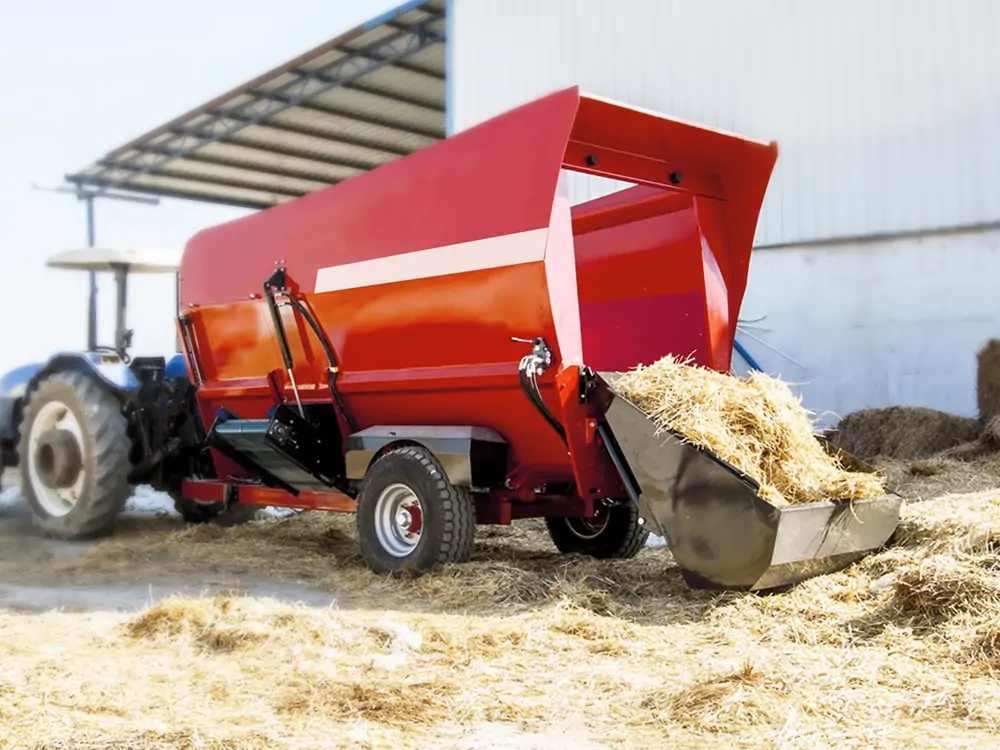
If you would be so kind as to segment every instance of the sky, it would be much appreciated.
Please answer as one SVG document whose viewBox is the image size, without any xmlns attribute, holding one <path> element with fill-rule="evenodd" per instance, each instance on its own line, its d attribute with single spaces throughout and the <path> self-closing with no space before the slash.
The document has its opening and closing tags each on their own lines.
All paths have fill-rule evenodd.
<svg viewBox="0 0 1000 750">
<path fill-rule="evenodd" d="M 0 299 L 3 326 L 0 373 L 23 363 L 42 360 L 57 351 L 78 351 L 86 347 L 88 278 L 85 272 L 46 268 L 46 259 L 59 251 L 87 245 L 85 205 L 73 196 L 35 190 L 32 184 L 53 185 L 125 142 L 399 4 L 396 0 L 287 0 L 279 4 L 257 0 L 176 0 L 163 5 L 110 0 L 34 0 L 30 3 L 0 2 L 0 70 L 5 71 L 4 97 L 0 100 L 0 247 L 5 283 Z M 96 202 L 96 245 L 179 248 L 199 229 L 245 215 L 245 210 L 163 198 L 159 207 L 105 200 Z M 130 277 L 128 325 L 135 330 L 133 355 L 169 355 L 175 351 L 175 289 L 171 275 Z M 98 343 L 113 345 L 115 288 L 111 275 L 100 274 Z"/>
</svg>

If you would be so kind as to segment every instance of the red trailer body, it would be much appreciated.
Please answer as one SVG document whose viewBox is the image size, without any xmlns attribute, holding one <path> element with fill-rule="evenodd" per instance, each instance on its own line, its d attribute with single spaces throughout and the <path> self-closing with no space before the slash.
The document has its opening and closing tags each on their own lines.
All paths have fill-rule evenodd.
<svg viewBox="0 0 1000 750">
<path fill-rule="evenodd" d="M 776 155 L 777 148 L 583 95 L 574 87 L 527 104 L 406 158 L 301 199 L 200 233 L 186 247 L 180 273 L 181 312 L 189 318 L 200 379 L 198 401 L 206 424 L 221 405 L 245 417 L 264 417 L 275 401 L 274 382 L 284 399 L 294 398 L 261 291 L 262 281 L 279 265 L 313 309 L 341 364 L 336 385 L 355 429 L 388 424 L 487 424 L 507 439 L 509 468 L 530 482 L 573 482 L 575 472 L 565 446 L 524 397 L 515 374 L 526 347 L 511 338 L 545 338 L 561 368 L 585 364 L 597 370 L 620 370 L 673 353 L 693 356 L 701 364 L 727 370 L 758 212 Z M 285 310 L 294 377 L 302 403 L 330 401 L 323 355 L 301 321 Z M 570 209 L 564 169 L 630 181 L 640 186 Z M 551 376 L 542 386 L 549 408 L 559 409 Z M 219 473 L 242 473 L 217 454 Z"/>
<path fill-rule="evenodd" d="M 664 536 L 689 585 L 731 588 L 769 588 L 835 569 L 883 543 L 898 523 L 898 497 L 852 504 L 850 516 L 831 502 L 780 509 L 761 499 L 756 482 L 677 436 L 658 433 L 649 418 L 614 391 L 613 374 L 673 353 L 727 371 L 760 207 L 776 157 L 776 147 L 580 94 L 575 86 L 531 102 L 429 148 L 333 187 L 196 235 L 187 246 L 180 269 L 181 329 L 214 464 L 208 478 L 184 481 L 185 499 L 355 510 L 361 554 L 373 569 L 386 572 L 469 559 L 476 522 L 506 523 L 518 517 L 543 516 L 557 549 L 603 557 L 631 557 L 641 549 L 649 528 Z M 567 170 L 633 183 L 635 187 L 572 208 L 567 191 Z"/>
</svg>

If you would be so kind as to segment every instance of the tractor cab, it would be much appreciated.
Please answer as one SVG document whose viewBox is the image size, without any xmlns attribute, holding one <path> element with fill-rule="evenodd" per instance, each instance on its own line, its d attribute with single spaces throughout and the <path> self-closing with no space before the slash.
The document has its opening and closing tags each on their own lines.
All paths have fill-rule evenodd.
<svg viewBox="0 0 1000 750">
<path fill-rule="evenodd" d="M 52 268 L 113 274 L 116 285 L 116 317 L 114 346 L 95 346 L 92 354 L 100 355 L 103 362 L 114 361 L 129 363 L 128 351 L 134 331 L 127 327 L 128 277 L 132 274 L 153 274 L 172 273 L 176 279 L 180 262 L 180 252 L 175 250 L 144 248 L 95 248 L 89 247 L 63 251 L 51 257 L 45 265 Z M 180 355 L 176 355 L 170 363 L 175 364 L 174 360 L 179 360 Z"/>
</svg>

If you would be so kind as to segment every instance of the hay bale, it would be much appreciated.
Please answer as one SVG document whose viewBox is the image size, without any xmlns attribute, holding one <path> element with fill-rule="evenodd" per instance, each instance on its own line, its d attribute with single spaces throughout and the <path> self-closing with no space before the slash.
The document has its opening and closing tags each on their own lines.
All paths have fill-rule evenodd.
<svg viewBox="0 0 1000 750">
<path fill-rule="evenodd" d="M 983 442 L 992 447 L 996 447 L 1000 446 L 1000 414 L 990 419 L 985 426 L 981 438 Z"/>
<path fill-rule="evenodd" d="M 977 355 L 977 399 L 979 420 L 982 425 L 986 425 L 996 418 L 1000 418 L 1000 339 L 991 339 L 980 349 Z"/>
<path fill-rule="evenodd" d="M 757 371 L 744 378 L 714 371 L 668 356 L 649 366 L 641 366 L 621 376 L 615 383 L 616 390 L 653 418 L 660 430 L 671 430 L 693 444 L 710 451 L 761 484 L 760 496 L 777 505 L 819 501 L 844 501 L 881 496 L 885 490 L 882 480 L 876 474 L 847 471 L 835 456 L 829 454 L 814 434 L 814 425 L 809 413 L 785 383 Z"/>
<path fill-rule="evenodd" d="M 867 461 L 878 459 L 914 460 L 932 456 L 978 440 L 980 429 L 977 420 L 923 407 L 892 406 L 857 411 L 847 415 L 839 422 L 831 440 L 837 447 Z"/>
</svg>

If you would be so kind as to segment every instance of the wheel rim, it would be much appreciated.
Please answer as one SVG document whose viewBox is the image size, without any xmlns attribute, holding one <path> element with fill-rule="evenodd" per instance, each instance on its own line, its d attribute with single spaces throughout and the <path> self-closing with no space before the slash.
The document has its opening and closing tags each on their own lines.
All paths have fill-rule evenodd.
<svg viewBox="0 0 1000 750">
<path fill-rule="evenodd" d="M 383 490 L 377 500 L 375 510 L 375 532 L 380 545 L 386 552 L 394 557 L 401 558 L 410 554 L 420 541 L 423 525 L 423 510 L 419 498 L 410 488 L 402 484 L 393 484 Z"/>
<path fill-rule="evenodd" d="M 586 518 L 569 518 L 565 519 L 567 526 L 573 535 L 581 539 L 588 540 L 592 540 L 598 537 L 604 532 L 607 527 L 610 515 L 606 508 L 597 508 L 594 517 Z"/>
<path fill-rule="evenodd" d="M 47 443 L 42 440 L 44 434 L 51 430 L 60 430 L 70 434 L 75 440 L 80 457 L 84 457 L 82 428 L 75 415 L 68 405 L 59 401 L 51 401 L 40 408 L 31 426 L 29 435 L 27 469 L 32 489 L 37 500 L 45 512 L 52 516 L 58 517 L 67 515 L 75 506 L 82 494 L 86 479 L 86 467 L 81 467 L 72 483 L 64 487 L 50 487 L 42 479 L 39 469 L 39 461 L 45 462 L 49 460 Z"/>
</svg>

